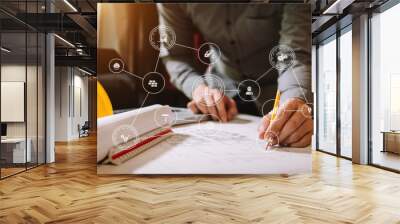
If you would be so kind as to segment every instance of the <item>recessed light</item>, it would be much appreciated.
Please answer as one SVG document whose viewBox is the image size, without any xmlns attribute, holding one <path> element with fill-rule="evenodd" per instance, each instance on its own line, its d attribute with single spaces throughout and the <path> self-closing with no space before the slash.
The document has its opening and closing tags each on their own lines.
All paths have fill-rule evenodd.
<svg viewBox="0 0 400 224">
<path fill-rule="evenodd" d="M 4 47 L 1 47 L 1 51 L 8 53 L 12 52 L 11 51 L 11 50 Z"/>
<path fill-rule="evenodd" d="M 93 74 L 83 69 L 78 67 L 78 71 L 79 70 L 84 73 L 90 76 L 94 75 Z"/>
<path fill-rule="evenodd" d="M 68 0 L 64 0 L 64 3 L 68 5 L 73 11 L 78 12 L 78 11 Z"/>
<path fill-rule="evenodd" d="M 75 45 L 68 41 L 62 37 L 56 34 L 53 35 L 63 42 L 73 48 L 75 48 Z"/>
</svg>

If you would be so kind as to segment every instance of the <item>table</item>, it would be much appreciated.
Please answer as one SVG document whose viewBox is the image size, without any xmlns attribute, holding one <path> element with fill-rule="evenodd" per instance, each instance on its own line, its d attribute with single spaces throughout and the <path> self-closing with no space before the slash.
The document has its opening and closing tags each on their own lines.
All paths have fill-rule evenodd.
<svg viewBox="0 0 400 224">
<path fill-rule="evenodd" d="M 383 147 L 382 152 L 390 152 L 398 154 L 400 154 L 400 132 L 398 131 L 383 131 L 381 132 L 383 135 Z"/>
<path fill-rule="evenodd" d="M 24 139 L 26 138 L 8 138 L 4 139 L 1 139 L 1 151 L 2 149 L 1 155 L 1 159 L 5 160 L 5 163 L 10 164 L 24 164 L 31 161 L 31 145 L 32 143 L 30 138 Z M 27 145 L 27 147 L 24 146 Z M 26 147 L 26 152 L 25 150 Z"/>
<path fill-rule="evenodd" d="M 287 174 L 311 172 L 311 148 L 277 148 L 267 151 L 265 149 L 265 141 L 257 139 L 257 128 L 261 119 L 262 118 L 248 115 L 239 115 L 234 121 L 227 123 L 210 122 L 205 122 L 180 126 L 173 128 L 175 134 L 173 136 L 154 147 L 149 149 L 124 163 L 120 165 L 98 165 L 97 170 L 98 174 Z"/>
</svg>

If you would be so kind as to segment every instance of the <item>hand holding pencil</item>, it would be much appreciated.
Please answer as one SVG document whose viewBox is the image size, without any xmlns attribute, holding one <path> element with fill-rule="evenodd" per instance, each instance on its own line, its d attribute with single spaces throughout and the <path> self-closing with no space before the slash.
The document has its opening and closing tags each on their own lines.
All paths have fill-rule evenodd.
<svg viewBox="0 0 400 224">
<path fill-rule="evenodd" d="M 271 111 L 271 115 L 270 122 L 271 122 L 275 121 L 277 114 L 277 112 L 279 108 L 280 100 L 280 92 L 278 89 L 277 91 L 274 103 L 273 110 Z M 274 141 L 274 136 L 272 136 L 268 135 L 268 132 L 265 132 L 264 134 L 264 138 L 267 142 L 267 149 L 268 149 L 273 145 Z M 278 135 L 275 135 L 275 139 L 277 136 Z"/>
<path fill-rule="evenodd" d="M 311 144 L 311 139 L 313 131 L 313 124 L 311 108 L 301 99 L 297 98 L 291 98 L 282 104 L 280 101 L 280 93 L 278 90 L 275 100 L 274 107 L 270 113 L 263 117 L 262 122 L 259 128 L 259 138 L 267 140 L 267 149 L 275 145 L 291 147 L 305 147 Z"/>
</svg>

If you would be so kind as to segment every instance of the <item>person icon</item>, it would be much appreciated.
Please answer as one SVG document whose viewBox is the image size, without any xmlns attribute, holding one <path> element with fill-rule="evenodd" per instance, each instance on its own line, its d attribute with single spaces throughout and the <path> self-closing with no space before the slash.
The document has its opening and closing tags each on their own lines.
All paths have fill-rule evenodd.
<svg viewBox="0 0 400 224">
<path fill-rule="evenodd" d="M 113 65 L 113 67 L 115 70 L 119 70 L 121 66 L 119 63 L 115 62 Z"/>
<path fill-rule="evenodd" d="M 252 90 L 252 88 L 253 87 L 249 86 L 248 85 L 247 90 L 245 94 L 248 96 L 253 96 L 254 94 Z"/>
</svg>

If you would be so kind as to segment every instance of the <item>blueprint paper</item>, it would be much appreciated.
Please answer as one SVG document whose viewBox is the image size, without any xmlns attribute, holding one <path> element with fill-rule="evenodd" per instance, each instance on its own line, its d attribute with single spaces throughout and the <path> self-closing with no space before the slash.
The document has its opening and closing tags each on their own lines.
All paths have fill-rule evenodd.
<svg viewBox="0 0 400 224">
<path fill-rule="evenodd" d="M 258 139 L 257 129 L 261 118 L 247 115 L 239 115 L 235 120 L 229 123 L 220 123 L 211 121 L 175 127 L 174 130 L 175 134 L 165 141 L 122 164 L 118 166 L 112 165 L 98 165 L 98 174 L 289 174 L 311 172 L 311 150 L 308 148 L 276 148 L 266 151 L 266 142 Z"/>
</svg>

